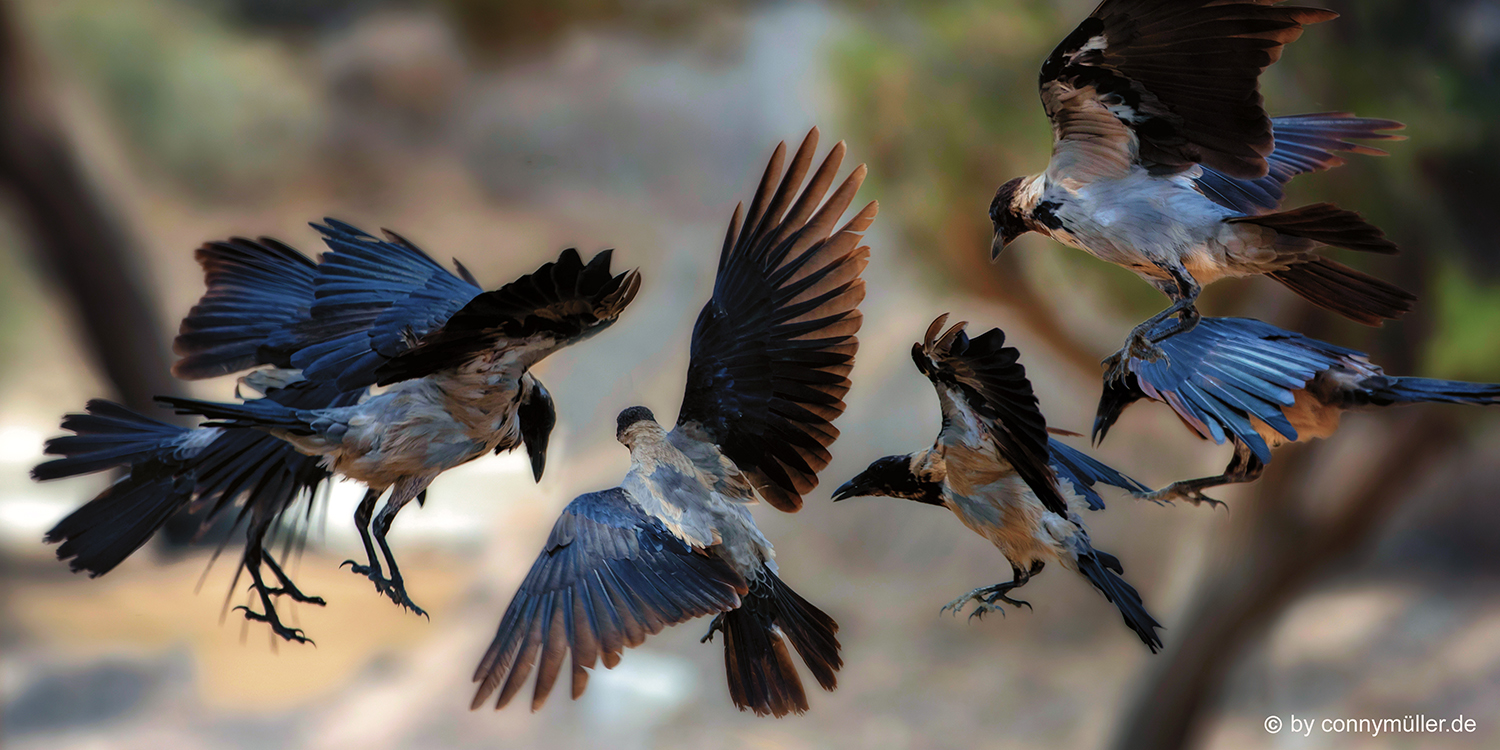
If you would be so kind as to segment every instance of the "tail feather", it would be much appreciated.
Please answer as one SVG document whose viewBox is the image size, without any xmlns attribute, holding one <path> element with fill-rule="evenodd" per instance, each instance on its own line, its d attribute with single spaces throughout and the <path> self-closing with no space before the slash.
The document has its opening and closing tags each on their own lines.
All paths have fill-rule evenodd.
<svg viewBox="0 0 1500 750">
<path fill-rule="evenodd" d="M 1412 309 L 1417 297 L 1397 287 L 1326 258 L 1319 257 L 1268 275 L 1310 303 L 1366 325 L 1379 326 L 1383 320 L 1398 318 Z"/>
<path fill-rule="evenodd" d="M 119 404 L 99 399 L 88 401 L 86 413 L 66 415 L 60 427 L 76 434 L 50 439 L 45 445 L 46 454 L 63 456 L 43 463 L 32 469 L 32 478 L 42 481 L 87 474 L 148 459 L 188 432 L 186 428 L 168 424 L 140 415 Z"/>
<path fill-rule="evenodd" d="M 1155 631 L 1162 626 L 1147 611 L 1137 591 L 1117 574 L 1123 573 L 1123 568 L 1117 557 L 1091 548 L 1088 552 L 1078 555 L 1077 564 L 1078 570 L 1112 603 L 1118 607 L 1126 624 L 1135 632 L 1154 654 L 1162 648 L 1162 642 Z"/>
<path fill-rule="evenodd" d="M 91 578 L 107 573 L 145 544 L 171 516 L 190 502 L 193 495 L 193 482 L 186 476 L 169 476 L 139 478 L 127 476 L 56 524 L 44 537 L 46 543 L 58 543 L 57 558 L 67 561 L 72 572 L 87 571 Z"/>
<path fill-rule="evenodd" d="M 1490 405 L 1500 404 L 1500 384 L 1467 382 L 1411 377 L 1390 377 L 1382 376 L 1364 381 L 1361 385 L 1369 395 L 1370 402 L 1379 405 L 1431 402 L 1461 404 Z"/>
<path fill-rule="evenodd" d="M 785 716 L 790 713 L 801 714 L 808 709 L 806 694 L 787 647 L 788 643 L 795 649 L 820 685 L 831 692 L 836 686 L 836 673 L 842 665 L 834 620 L 794 592 L 768 569 L 762 569 L 759 578 L 751 582 L 748 594 L 742 597 L 742 607 L 722 614 L 726 670 L 731 698 L 741 710 L 750 710 L 759 715 Z"/>
<path fill-rule="evenodd" d="M 1332 204 L 1322 203 L 1276 213 L 1227 219 L 1228 223 L 1245 223 L 1272 229 L 1281 234 L 1310 240 L 1327 245 L 1365 252 L 1392 254 L 1399 252 L 1399 247 L 1385 236 L 1381 230 L 1369 223 L 1358 213 L 1338 208 Z"/>
<path fill-rule="evenodd" d="M 241 427 L 279 428 L 302 434 L 310 434 L 311 430 L 303 410 L 288 407 L 269 399 L 257 399 L 241 403 L 215 402 L 189 398 L 160 396 L 156 400 L 160 403 L 175 409 L 178 414 L 200 415 L 216 421 L 204 423 L 208 425 L 227 425 Z"/>
</svg>

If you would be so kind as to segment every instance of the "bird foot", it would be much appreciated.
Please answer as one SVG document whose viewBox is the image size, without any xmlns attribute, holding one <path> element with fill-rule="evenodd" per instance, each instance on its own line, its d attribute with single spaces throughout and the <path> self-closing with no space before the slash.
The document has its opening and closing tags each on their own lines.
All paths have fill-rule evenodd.
<svg viewBox="0 0 1500 750">
<path fill-rule="evenodd" d="M 415 614 L 430 618 L 426 611 L 414 604 L 405 591 L 402 577 L 397 573 L 390 578 L 385 577 L 381 568 L 377 565 L 361 565 L 352 560 L 346 560 L 340 567 L 348 565 L 353 573 L 366 576 L 373 582 L 377 592 L 386 596 L 399 606 L 411 611 Z"/>
<path fill-rule="evenodd" d="M 711 622 L 708 630 L 700 640 L 700 643 L 707 643 L 712 641 L 715 634 L 724 630 L 724 615 L 719 613 Z"/>
<path fill-rule="evenodd" d="M 1144 331 L 1136 329 L 1128 336 L 1124 347 L 1101 362 L 1106 368 L 1105 382 L 1114 382 L 1124 379 L 1129 373 L 1129 365 L 1132 359 L 1148 363 L 1160 362 L 1166 363 L 1170 361 L 1162 348 L 1156 343 L 1152 342 Z"/>
<path fill-rule="evenodd" d="M 1019 609 L 1022 605 L 1032 610 L 1032 605 L 1025 601 L 1010 598 L 1005 594 L 1018 586 L 1014 581 L 986 587 L 977 588 L 945 605 L 939 612 L 952 611 L 956 617 L 970 601 L 975 602 L 977 606 L 969 613 L 969 618 L 982 617 L 989 612 L 999 612 L 1004 616 L 1004 610 L 998 606 L 996 602 L 1003 602 Z"/>
<path fill-rule="evenodd" d="M 1197 506 L 1207 505 L 1212 508 L 1227 507 L 1225 503 L 1204 495 L 1201 489 L 1180 486 L 1180 483 L 1175 483 L 1164 488 L 1151 492 L 1132 492 L 1134 499 L 1153 502 L 1162 505 L 1170 505 L 1176 500 L 1182 500 Z"/>
<path fill-rule="evenodd" d="M 246 620 L 267 623 L 275 634 L 287 641 L 315 645 L 304 633 L 300 628 L 290 628 L 283 625 L 274 609 L 266 601 L 266 613 L 254 612 L 247 606 L 238 606 L 233 609 L 242 611 Z"/>
</svg>

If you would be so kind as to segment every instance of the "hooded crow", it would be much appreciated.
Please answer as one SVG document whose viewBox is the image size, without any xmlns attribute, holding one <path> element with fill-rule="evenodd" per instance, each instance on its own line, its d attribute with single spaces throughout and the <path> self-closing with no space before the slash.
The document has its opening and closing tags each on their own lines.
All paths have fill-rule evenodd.
<svg viewBox="0 0 1500 750">
<path fill-rule="evenodd" d="M 582 495 L 566 506 L 534 565 L 511 602 L 473 679 L 480 684 L 471 706 L 476 709 L 498 691 L 496 709 L 507 706 L 536 669 L 531 709 L 542 706 L 558 677 L 566 652 L 572 650 L 571 695 L 579 698 L 597 661 L 613 668 L 625 650 L 664 628 L 704 615 L 716 615 L 705 641 L 722 631 L 730 698 L 739 709 L 777 716 L 807 711 L 807 698 L 789 651 L 795 650 L 823 689 L 834 690 L 841 661 L 835 621 L 798 595 L 778 577 L 772 545 L 758 529 L 748 508 L 758 496 L 783 511 L 796 511 L 830 459 L 829 447 L 840 433 L 831 424 L 842 412 L 856 349 L 868 248 L 860 244 L 878 209 L 873 201 L 839 229 L 835 228 L 867 174 L 860 165 L 826 198 L 846 149 L 837 143 L 798 194 L 813 161 L 819 131 L 813 129 L 782 174 L 786 147 L 778 144 L 747 212 L 737 206 L 723 245 L 714 289 L 693 330 L 686 390 L 675 426 L 668 431 L 646 407 L 630 407 L 619 414 L 615 437 L 631 451 L 631 468 L 618 487 Z"/>
<path fill-rule="evenodd" d="M 1222 475 L 1178 482 L 1155 492 L 1137 493 L 1138 497 L 1162 502 L 1178 499 L 1198 503 L 1220 504 L 1202 494 L 1207 488 L 1256 480 L 1270 460 L 1272 448 L 1288 443 L 1328 437 L 1337 429 L 1344 410 L 1428 402 L 1492 405 L 1500 402 L 1500 385 L 1388 376 L 1363 353 L 1329 344 L 1255 320 L 1238 318 L 1203 318 L 1194 330 L 1161 342 L 1170 361 L 1153 362 L 1132 358 L 1126 361 L 1126 374 L 1118 380 L 1106 380 L 1093 429 L 1094 441 L 1101 442 L 1124 410 L 1141 398 L 1166 403 L 1194 433 L 1217 444 L 1232 442 L 1236 453 Z"/>
<path fill-rule="evenodd" d="M 1041 100 L 1054 129 L 1055 145 L 1046 172 L 1009 181 L 998 189 L 989 210 L 995 233 L 992 258 L 1019 235 L 1034 231 L 1133 271 L 1169 297 L 1174 304 L 1133 331 L 1122 354 L 1107 360 L 1116 372 L 1123 354 L 1151 359 L 1162 355 L 1156 341 L 1193 327 L 1198 317 L 1195 305 L 1201 286 L 1222 278 L 1268 275 L 1314 304 L 1371 326 L 1409 311 L 1415 298 L 1407 292 L 1311 252 L 1318 244 L 1376 253 L 1396 253 L 1398 247 L 1357 214 L 1323 203 L 1278 213 L 1283 185 L 1296 175 L 1341 165 L 1337 151 L 1380 155 L 1378 150 L 1350 143 L 1349 139 L 1390 140 L 1399 123 L 1334 113 L 1269 119 L 1263 109 L 1257 78 L 1303 30 L 1304 25 L 1337 18 L 1331 10 L 1278 5 L 1281 0 L 1106 0 L 1047 57 L 1039 77 Z M 1156 326 L 1176 314 L 1174 326 Z"/>
<path fill-rule="evenodd" d="M 1012 565 L 1012 581 L 973 590 L 943 607 L 958 612 L 971 600 L 977 604 L 970 617 L 1000 610 L 997 602 L 1031 606 L 1008 596 L 1053 561 L 1080 574 L 1118 607 L 1126 623 L 1154 653 L 1163 645 L 1156 631 L 1160 626 L 1146 610 L 1137 591 L 1117 574 L 1124 572 L 1118 559 L 1093 547 L 1079 513 L 1104 507 L 1091 485 L 1097 481 L 1137 492 L 1147 491 L 1139 483 L 1048 437 L 1046 424 L 1016 349 L 1004 346 L 1004 333 L 997 328 L 970 339 L 963 321 L 944 331 L 947 314 L 936 319 L 912 352 L 917 368 L 935 385 L 942 410 L 942 428 L 933 446 L 915 453 L 881 458 L 833 493 L 834 502 L 861 496 L 887 496 L 949 508 L 969 529 L 991 541 Z"/>
<path fill-rule="evenodd" d="M 585 264 L 574 249 L 496 291 L 484 292 L 460 264 L 452 274 L 409 241 L 388 231 L 383 241 L 336 220 L 317 225 L 330 249 L 317 264 L 313 293 L 298 305 L 272 304 L 288 296 L 275 269 L 291 264 L 287 253 L 301 255 L 275 241 L 217 243 L 199 252 L 209 276 L 209 291 L 184 322 L 175 348 L 184 356 L 173 370 L 184 378 L 210 377 L 266 363 L 291 377 L 361 394 L 356 403 L 291 406 L 266 398 L 235 404 L 180 398 L 159 399 L 180 412 L 207 416 L 209 426 L 262 429 L 309 455 L 320 456 L 331 470 L 367 485 L 368 491 L 354 514 L 370 564 L 346 562 L 399 605 L 425 615 L 409 598 L 386 537 L 395 516 L 411 499 L 422 501 L 430 481 L 443 472 L 487 454 L 526 445 L 535 477 L 540 478 L 555 414 L 550 394 L 528 369 L 554 351 L 592 336 L 610 327 L 639 291 L 639 272 L 611 273 L 608 249 Z M 388 488 L 392 493 L 371 523 L 375 504 Z M 388 572 L 383 571 L 374 547 L 379 546 Z"/>
</svg>

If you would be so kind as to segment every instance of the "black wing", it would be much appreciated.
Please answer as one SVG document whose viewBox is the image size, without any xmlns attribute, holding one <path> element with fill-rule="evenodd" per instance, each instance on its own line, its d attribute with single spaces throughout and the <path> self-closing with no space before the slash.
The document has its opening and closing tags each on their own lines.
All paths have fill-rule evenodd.
<svg viewBox="0 0 1500 750">
<path fill-rule="evenodd" d="M 961 322 L 942 332 L 948 317 L 945 313 L 932 323 L 922 341 L 913 346 L 912 355 L 918 369 L 933 382 L 944 405 L 944 430 L 962 428 L 957 423 L 958 415 L 949 411 L 967 409 L 983 425 L 1002 458 L 1008 461 L 1036 495 L 1045 508 L 1066 518 L 1070 515 L 1067 504 L 1057 489 L 1045 420 L 1015 348 L 1004 346 L 1004 334 L 998 327 L 972 339 L 965 332 L 966 322 Z M 962 404 L 949 398 L 951 392 Z"/>
<path fill-rule="evenodd" d="M 421 308 L 430 295 L 424 290 L 382 317 L 371 336 L 375 353 L 390 358 L 375 370 L 379 385 L 419 377 L 462 364 L 483 353 L 503 348 L 515 351 L 515 367 L 526 368 L 558 349 L 586 339 L 610 327 L 638 293 L 641 275 L 635 270 L 613 275 L 610 269 L 611 250 L 602 251 L 585 265 L 576 250 L 567 249 L 553 262 L 544 263 L 538 270 L 492 291 L 475 296 L 444 321 L 429 316 L 420 327 L 412 328 L 401 308 Z"/>
<path fill-rule="evenodd" d="M 1144 397 L 1165 403 L 1198 435 L 1222 445 L 1228 437 L 1245 443 L 1263 463 L 1270 461 L 1270 449 L 1256 430 L 1252 419 L 1262 422 L 1290 440 L 1296 440 L 1298 434 L 1281 410 L 1295 402 L 1295 392 L 1304 388 L 1309 381 L 1348 358 L 1364 358 L 1361 353 L 1322 342 L 1254 320 L 1235 318 L 1203 318 L 1194 329 L 1159 342 L 1170 361 L 1146 362 L 1131 358 L 1124 380 L 1106 384 L 1094 423 L 1094 441 L 1101 441 L 1127 405 Z"/>
<path fill-rule="evenodd" d="M 750 479 L 763 498 L 780 510 L 794 512 L 802 506 L 802 495 L 817 486 L 817 474 L 832 459 L 828 449 L 840 434 L 831 424 L 843 411 L 862 317 L 858 309 L 866 290 L 860 275 L 868 262 L 868 248 L 859 245 L 878 208 L 873 201 L 837 231 L 834 223 L 847 210 L 867 171 L 858 166 L 819 208 L 846 151 L 842 142 L 834 146 L 799 196 L 795 196 L 811 164 L 819 135 L 815 127 L 807 136 L 777 185 L 786 145 L 778 144 L 746 215 L 737 207 L 723 246 L 713 296 L 701 311 L 694 328 L 686 390 L 677 421 L 679 433 L 714 443 Z"/>
<path fill-rule="evenodd" d="M 1221 205 L 1252 216 L 1276 210 L 1284 197 L 1283 186 L 1297 175 L 1333 169 L 1345 163 L 1339 152 L 1378 156 L 1388 155 L 1383 150 L 1351 142 L 1355 140 L 1401 140 L 1405 137 L 1381 131 L 1404 129 L 1404 125 L 1396 121 L 1355 117 L 1349 113 L 1329 113 L 1278 117 L 1272 119 L 1275 150 L 1268 156 L 1269 172 L 1265 176 L 1251 180 L 1232 178 L 1205 165 L 1196 183 L 1201 193 Z"/>
<path fill-rule="evenodd" d="M 338 220 L 326 219 L 324 224 L 314 224 L 331 250 L 321 256 L 316 283 L 316 299 L 310 311 L 310 319 L 298 329 L 304 343 L 291 360 L 311 380 L 335 380 L 342 389 L 364 388 L 377 383 L 376 370 L 401 350 L 401 341 L 413 340 L 437 327 L 484 290 L 447 270 L 415 245 L 387 230 L 384 241 Z"/>
<path fill-rule="evenodd" d="M 261 365 L 291 367 L 291 355 L 301 344 L 296 329 L 307 321 L 313 301 L 317 264 L 295 249 L 269 237 L 255 240 L 235 238 L 226 241 L 207 243 L 194 253 L 204 272 L 207 290 L 183 321 L 172 348 L 182 357 L 171 368 L 178 378 L 192 380 L 215 377 Z"/>
<path fill-rule="evenodd" d="M 565 652 L 572 651 L 572 696 L 576 699 L 585 689 L 589 670 L 601 658 L 606 668 L 613 668 L 625 648 L 637 646 L 664 627 L 740 607 L 740 596 L 748 592 L 747 582 L 722 561 L 692 547 L 636 506 L 621 488 L 579 496 L 567 506 L 556 523 L 543 550 L 504 614 L 495 638 L 473 677 L 480 685 L 470 708 L 477 708 L 499 689 L 497 709 L 506 705 L 523 686 L 535 665 L 538 671 L 531 709 L 540 708 L 557 679 Z"/>
<path fill-rule="evenodd" d="M 1103 500 L 1093 488 L 1095 484 L 1100 483 L 1133 492 L 1149 492 L 1150 488 L 1074 448 L 1049 436 L 1048 445 L 1052 467 L 1058 476 L 1072 484 L 1077 492 L 1087 501 L 1091 510 L 1102 510 L 1105 506 Z"/>
<path fill-rule="evenodd" d="M 1057 145 L 1054 157 L 1085 173 L 1101 173 L 1101 159 L 1116 163 L 1134 150 L 1139 161 L 1159 171 L 1178 172 L 1200 162 L 1234 178 L 1255 179 L 1268 174 L 1266 158 L 1274 149 L 1271 121 L 1264 111 L 1257 81 L 1261 72 L 1279 58 L 1284 45 L 1300 37 L 1304 25 L 1337 18 L 1336 12 L 1320 9 L 1276 6 L 1277 0 L 1106 0 L 1057 46 L 1042 66 L 1039 81 L 1043 105 L 1053 122 Z M 1124 127 L 1132 137 L 1122 138 Z"/>
</svg>

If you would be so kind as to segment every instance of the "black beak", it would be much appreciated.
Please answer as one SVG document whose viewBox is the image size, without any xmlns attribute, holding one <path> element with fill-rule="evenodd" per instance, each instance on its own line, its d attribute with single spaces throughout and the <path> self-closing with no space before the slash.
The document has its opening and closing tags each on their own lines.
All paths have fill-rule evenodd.
<svg viewBox="0 0 1500 750">
<path fill-rule="evenodd" d="M 832 496 L 834 502 L 861 496 L 865 494 L 864 490 L 857 477 L 845 483 L 835 490 Z"/>
<path fill-rule="evenodd" d="M 545 438 L 534 443 L 528 442 L 526 445 L 527 452 L 534 477 L 534 481 L 539 482 L 543 475 L 545 467 L 547 448 Z"/>
<path fill-rule="evenodd" d="M 1003 229 L 997 229 L 993 237 L 991 252 L 991 261 L 994 262 L 998 260 L 1002 252 L 1015 238 L 1007 235 Z"/>
</svg>

